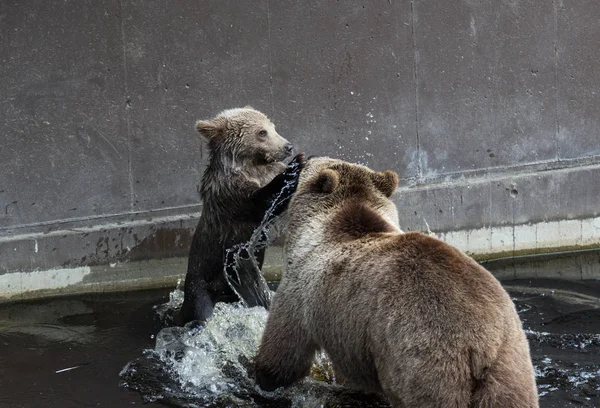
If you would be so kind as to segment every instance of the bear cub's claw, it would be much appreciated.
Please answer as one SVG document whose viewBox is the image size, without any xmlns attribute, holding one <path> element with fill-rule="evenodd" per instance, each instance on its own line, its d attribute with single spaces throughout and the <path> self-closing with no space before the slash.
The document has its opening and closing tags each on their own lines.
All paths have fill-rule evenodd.
<svg viewBox="0 0 600 408">
<path fill-rule="evenodd" d="M 304 153 L 299 153 L 290 161 L 286 167 L 284 174 L 292 176 L 296 176 L 303 170 L 306 165 L 306 161 Z"/>
<path fill-rule="evenodd" d="M 300 174 L 306 165 L 306 162 L 304 153 L 300 153 L 293 158 L 293 160 L 288 163 L 284 172 L 283 173 L 283 178 L 286 183 L 293 188 L 294 192 L 298 182 Z"/>
</svg>

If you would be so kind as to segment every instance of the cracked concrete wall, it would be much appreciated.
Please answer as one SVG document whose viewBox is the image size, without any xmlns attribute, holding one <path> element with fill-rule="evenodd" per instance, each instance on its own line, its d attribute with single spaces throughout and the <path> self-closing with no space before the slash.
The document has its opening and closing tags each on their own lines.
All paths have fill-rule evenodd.
<svg viewBox="0 0 600 408">
<path fill-rule="evenodd" d="M 249 104 L 269 114 L 283 135 L 309 154 L 327 155 L 399 172 L 402 179 L 396 198 L 405 230 L 432 230 L 464 249 L 484 257 L 599 246 L 600 148 L 599 138 L 600 48 L 600 3 L 596 1 L 472 0 L 425 1 L 394 0 L 322 2 L 212 0 L 196 2 L 156 1 L 26 1 L 0 1 L 0 274 L 59 268 L 77 268 L 169 256 L 184 256 L 200 209 L 198 186 L 207 155 L 192 127 L 196 119 L 210 117 L 222 109 Z"/>
</svg>

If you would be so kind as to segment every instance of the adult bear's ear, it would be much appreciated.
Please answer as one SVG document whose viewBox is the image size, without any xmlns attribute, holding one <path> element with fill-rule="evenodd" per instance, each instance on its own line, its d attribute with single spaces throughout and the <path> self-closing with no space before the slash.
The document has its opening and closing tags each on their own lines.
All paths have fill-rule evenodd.
<svg viewBox="0 0 600 408">
<path fill-rule="evenodd" d="M 196 122 L 196 128 L 197 132 L 201 134 L 206 140 L 212 140 L 216 139 L 219 135 L 223 134 L 225 129 L 227 125 L 227 119 L 223 117 L 219 117 L 209 120 L 200 120 Z"/>
<path fill-rule="evenodd" d="M 385 196 L 389 198 L 393 194 L 396 189 L 398 185 L 399 179 L 398 174 L 392 171 L 388 170 L 384 172 L 374 172 L 372 175 L 372 179 L 374 184 L 376 188 L 382 192 Z"/>
<path fill-rule="evenodd" d="M 334 189 L 338 186 L 339 182 L 339 175 L 334 171 L 330 169 L 323 169 L 318 175 L 312 186 L 312 191 L 319 193 L 324 193 L 328 194 L 334 191 Z"/>
</svg>

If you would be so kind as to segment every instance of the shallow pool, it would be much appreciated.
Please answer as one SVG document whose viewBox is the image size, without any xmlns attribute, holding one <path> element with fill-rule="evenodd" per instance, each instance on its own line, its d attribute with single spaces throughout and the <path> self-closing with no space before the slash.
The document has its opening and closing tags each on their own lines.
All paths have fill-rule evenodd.
<svg viewBox="0 0 600 408">
<path fill-rule="evenodd" d="M 142 405 L 141 395 L 119 385 L 122 380 L 119 374 L 128 362 L 140 358 L 144 350 L 154 348 L 156 335 L 162 326 L 154 307 L 168 301 L 170 290 L 157 290 L 129 293 L 67 297 L 0 305 L 0 407 L 120 407 Z M 537 374 L 541 407 L 600 407 L 600 282 L 530 281 L 504 282 L 515 302 L 528 333 Z M 145 406 L 193 406 L 196 402 L 187 394 L 177 394 L 177 390 L 163 399 L 154 382 L 156 375 L 145 383 L 144 373 L 140 373 L 135 386 L 144 395 L 160 399 Z M 175 384 L 169 373 L 161 373 L 166 383 Z M 276 406 L 275 401 L 264 400 L 263 405 Z"/>
</svg>

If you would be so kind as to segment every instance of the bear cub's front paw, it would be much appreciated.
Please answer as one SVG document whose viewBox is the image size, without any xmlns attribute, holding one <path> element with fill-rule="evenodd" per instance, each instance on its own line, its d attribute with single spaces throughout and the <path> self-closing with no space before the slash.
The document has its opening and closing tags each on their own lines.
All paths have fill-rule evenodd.
<svg viewBox="0 0 600 408">
<path fill-rule="evenodd" d="M 306 164 L 306 161 L 304 153 L 299 153 L 288 163 L 284 172 L 285 175 L 296 176 L 303 170 Z"/>
<path fill-rule="evenodd" d="M 293 160 L 288 163 L 284 172 L 283 173 L 283 178 L 286 183 L 291 186 L 295 189 L 297 183 L 301 172 L 306 166 L 306 162 L 304 153 L 300 153 L 293 158 Z"/>
</svg>

